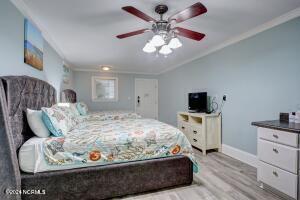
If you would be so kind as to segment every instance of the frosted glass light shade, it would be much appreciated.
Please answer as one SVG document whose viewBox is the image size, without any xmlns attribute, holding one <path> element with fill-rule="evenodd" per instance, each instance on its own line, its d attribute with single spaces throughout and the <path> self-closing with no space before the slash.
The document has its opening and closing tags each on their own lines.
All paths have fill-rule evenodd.
<svg viewBox="0 0 300 200">
<path fill-rule="evenodd" d="M 172 38 L 168 45 L 170 48 L 174 49 L 178 48 L 182 46 L 182 44 L 179 39 L 175 37 L 176 38 Z"/>
<path fill-rule="evenodd" d="M 160 50 L 159 53 L 164 55 L 168 55 L 168 54 L 172 53 L 172 51 L 169 47 L 168 45 L 164 45 Z"/>
<path fill-rule="evenodd" d="M 156 51 L 156 48 L 148 42 L 143 49 L 144 52 L 148 53 L 152 53 Z"/>
<path fill-rule="evenodd" d="M 154 35 L 150 43 L 155 47 L 159 47 L 165 44 L 165 42 L 163 38 L 161 37 L 163 36 L 158 35 Z"/>
</svg>

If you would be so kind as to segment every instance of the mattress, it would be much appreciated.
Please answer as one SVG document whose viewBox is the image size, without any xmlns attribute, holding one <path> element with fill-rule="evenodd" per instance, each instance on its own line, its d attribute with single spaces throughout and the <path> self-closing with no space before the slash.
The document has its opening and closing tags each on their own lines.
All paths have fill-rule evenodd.
<svg viewBox="0 0 300 200">
<path fill-rule="evenodd" d="M 19 154 L 19 161 L 21 170 L 25 172 L 39 172 L 60 170 L 84 167 L 99 165 L 103 165 L 126 162 L 151 159 L 171 156 L 176 155 L 184 155 L 190 158 L 194 165 L 194 172 L 198 172 L 198 166 L 194 158 L 191 145 L 183 133 L 176 128 L 153 119 L 127 119 L 123 120 L 89 121 L 80 124 L 63 137 L 38 138 L 34 137 L 25 142 L 20 149 Z"/>
<path fill-rule="evenodd" d="M 42 172 L 49 171 L 55 171 L 60 170 L 77 168 L 82 167 L 95 166 L 95 164 L 93 163 L 87 164 L 84 166 L 75 166 L 77 165 L 71 166 L 70 166 L 48 165 L 44 158 L 43 153 L 43 144 L 46 139 L 47 141 L 47 138 L 32 137 L 23 144 L 19 151 L 19 165 L 21 170 L 25 172 L 32 173 Z"/>
</svg>

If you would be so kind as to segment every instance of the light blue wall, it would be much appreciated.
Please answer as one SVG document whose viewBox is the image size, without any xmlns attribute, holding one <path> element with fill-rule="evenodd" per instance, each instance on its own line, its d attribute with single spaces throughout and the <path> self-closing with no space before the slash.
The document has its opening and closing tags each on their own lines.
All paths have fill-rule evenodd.
<svg viewBox="0 0 300 200">
<path fill-rule="evenodd" d="M 159 76 L 159 120 L 176 125 L 176 111 L 187 110 L 187 93 L 193 91 L 201 90 L 208 91 L 209 95 L 218 95 L 220 99 L 223 94 L 227 94 L 227 101 L 223 110 L 223 143 L 256 155 L 256 129 L 250 125 L 252 121 L 267 120 L 278 119 L 279 113 L 299 109 L 300 101 L 300 18 L 298 18 L 268 30 L 250 38 L 230 46 L 171 71 Z"/>
<path fill-rule="evenodd" d="M 112 73 L 88 72 L 78 71 L 74 71 L 74 82 L 75 90 L 78 95 L 78 100 L 84 102 L 88 105 L 89 109 L 94 111 L 101 110 L 134 110 L 134 102 L 135 78 L 157 78 L 154 76 L 132 74 Z M 91 81 L 92 76 L 113 77 L 118 77 L 118 102 L 93 102 L 91 99 L 92 90 Z"/>
<path fill-rule="evenodd" d="M 37 70 L 28 65 L 24 63 L 24 17 L 14 5 L 8 0 L 0 0 L 0 53 L 1 57 L 0 62 L 0 76 L 9 75 L 26 75 L 38 78 L 46 81 L 53 85 L 57 89 L 58 93 L 65 86 L 62 84 L 62 80 L 63 70 L 62 65 L 63 61 L 60 57 L 50 45 L 44 40 L 44 70 L 42 71 Z"/>
</svg>

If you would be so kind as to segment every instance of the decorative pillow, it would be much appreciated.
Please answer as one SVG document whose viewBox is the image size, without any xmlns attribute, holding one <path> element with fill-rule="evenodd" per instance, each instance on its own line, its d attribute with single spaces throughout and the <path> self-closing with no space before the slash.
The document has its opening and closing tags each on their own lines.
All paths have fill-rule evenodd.
<svg viewBox="0 0 300 200">
<path fill-rule="evenodd" d="M 54 136 L 59 137 L 63 136 L 63 133 L 59 130 L 57 131 L 53 125 L 50 119 L 46 113 L 42 111 L 42 119 L 44 123 L 48 129 Z"/>
<path fill-rule="evenodd" d="M 69 110 L 70 111 L 71 111 L 74 116 L 80 116 L 80 114 L 76 106 L 78 104 L 76 103 L 58 103 L 57 106 L 62 107 L 68 108 Z"/>
<path fill-rule="evenodd" d="M 50 132 L 49 131 L 45 125 L 42 119 L 42 111 L 40 110 L 35 110 L 27 109 L 26 114 L 28 123 L 31 129 L 36 136 L 43 138 L 49 137 L 50 136 Z"/>
<path fill-rule="evenodd" d="M 79 122 L 79 116 L 81 115 L 76 116 L 78 115 L 74 114 L 74 112 L 72 108 L 70 107 L 66 107 L 64 106 L 54 105 L 59 107 L 57 108 L 60 109 L 67 117 L 69 121 L 70 119 L 71 125 L 72 127 L 78 124 Z"/>
<path fill-rule="evenodd" d="M 88 109 L 87 105 L 85 103 L 81 102 L 79 102 L 79 104 L 78 102 L 76 106 L 78 110 L 81 115 L 87 115 Z"/>
<path fill-rule="evenodd" d="M 70 103 L 70 107 L 75 116 L 80 116 L 80 114 L 76 106 L 77 106 L 77 103 Z"/>
<path fill-rule="evenodd" d="M 72 127 L 76 125 L 76 122 L 74 118 L 66 108 L 57 106 L 58 105 L 55 105 L 50 108 L 42 108 L 43 113 L 42 118 L 45 124 L 51 133 L 56 136 L 61 136 L 67 134 L 68 131 L 72 129 Z"/>
</svg>

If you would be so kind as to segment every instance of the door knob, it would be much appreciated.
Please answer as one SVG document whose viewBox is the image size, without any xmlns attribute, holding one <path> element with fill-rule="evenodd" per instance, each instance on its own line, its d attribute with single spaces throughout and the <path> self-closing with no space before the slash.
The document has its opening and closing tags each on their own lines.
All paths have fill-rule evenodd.
<svg viewBox="0 0 300 200">
<path fill-rule="evenodd" d="M 275 171 L 273 171 L 273 175 L 277 177 L 278 177 L 278 173 Z"/>
<path fill-rule="evenodd" d="M 137 103 L 139 106 L 140 102 L 140 96 L 137 96 Z"/>
<path fill-rule="evenodd" d="M 274 134 L 273 133 L 273 137 L 277 139 L 278 139 L 278 135 Z"/>
<path fill-rule="evenodd" d="M 273 148 L 273 150 L 275 153 L 279 153 L 277 149 L 275 148 Z"/>
</svg>

